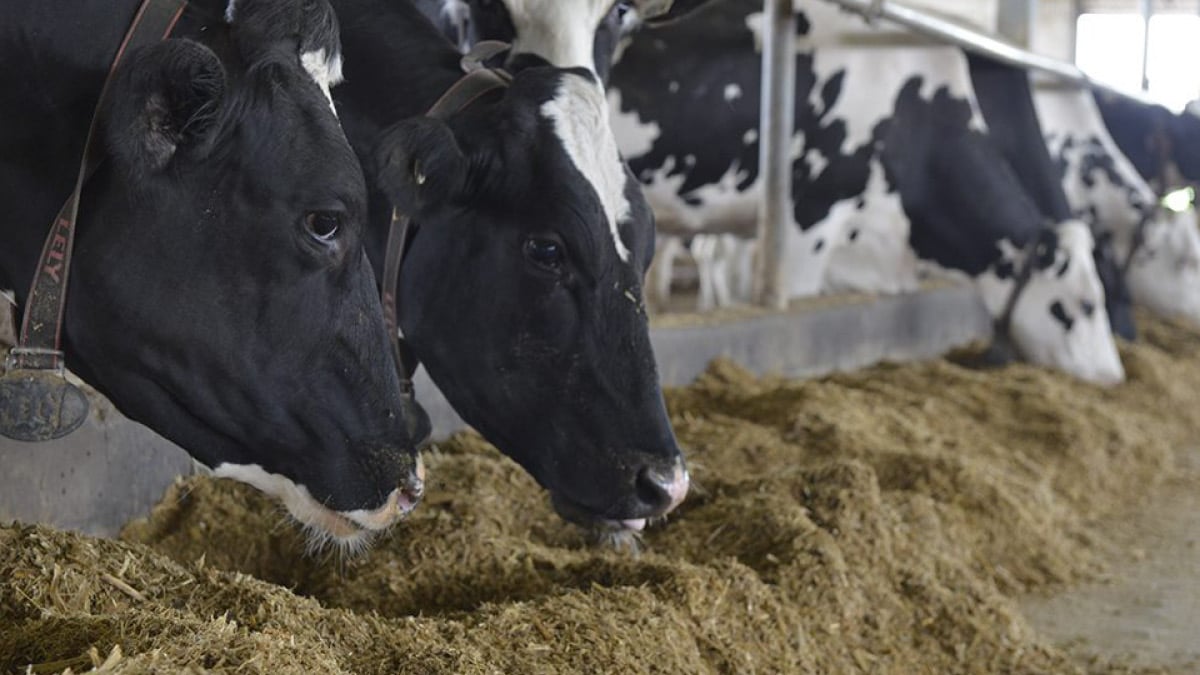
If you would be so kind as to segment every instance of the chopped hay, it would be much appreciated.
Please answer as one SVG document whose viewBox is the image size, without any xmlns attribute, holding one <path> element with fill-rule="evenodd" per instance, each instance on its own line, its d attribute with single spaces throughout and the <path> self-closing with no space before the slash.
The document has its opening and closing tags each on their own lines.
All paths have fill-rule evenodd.
<svg viewBox="0 0 1200 675">
<path fill-rule="evenodd" d="M 31 526 L 0 527 L 0 671 L 146 672 L 184 668 L 251 673 L 1030 673 L 1127 672 L 1113 663 L 1080 664 L 1034 635 L 1010 599 L 1017 593 L 1095 576 L 1111 551 L 1097 518 L 1132 506 L 1172 469 L 1173 449 L 1196 440 L 1200 405 L 1200 341 L 1194 331 L 1143 316 L 1143 342 L 1121 347 L 1130 382 L 1105 390 L 1027 365 L 983 373 L 947 360 L 874 369 L 812 381 L 755 378 L 731 363 L 718 361 L 692 386 L 666 392 L 673 421 L 692 468 L 695 491 L 668 524 L 645 532 L 640 554 L 592 546 L 585 535 L 555 518 L 542 493 L 522 471 L 475 435 L 460 435 L 429 456 L 428 496 L 413 516 L 360 558 L 304 557 L 304 539 L 271 501 L 240 484 L 197 477 L 178 483 L 148 520 L 131 525 L 117 543 Z"/>
</svg>

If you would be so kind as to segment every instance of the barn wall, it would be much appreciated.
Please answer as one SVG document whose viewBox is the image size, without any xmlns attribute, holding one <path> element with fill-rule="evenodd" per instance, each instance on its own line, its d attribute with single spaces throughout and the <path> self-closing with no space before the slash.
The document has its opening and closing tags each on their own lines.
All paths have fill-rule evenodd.
<svg viewBox="0 0 1200 675">
<path fill-rule="evenodd" d="M 991 32 L 996 31 L 998 7 L 1000 0 L 900 0 L 903 5 L 922 9 L 957 18 L 975 27 Z"/>
<path fill-rule="evenodd" d="M 1074 61 L 1074 12 L 1072 0 L 1039 0 L 1037 13 L 1034 26 L 1031 48 L 1035 52 L 1070 62 Z"/>
</svg>

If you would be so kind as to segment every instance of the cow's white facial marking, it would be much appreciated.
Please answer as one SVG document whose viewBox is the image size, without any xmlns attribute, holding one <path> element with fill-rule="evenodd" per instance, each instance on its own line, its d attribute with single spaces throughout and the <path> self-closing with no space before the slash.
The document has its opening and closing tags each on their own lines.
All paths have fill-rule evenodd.
<svg viewBox="0 0 1200 675">
<path fill-rule="evenodd" d="M 723 92 L 723 97 L 726 102 L 731 102 L 742 97 L 743 93 L 741 87 L 735 83 L 725 85 Z"/>
<path fill-rule="evenodd" d="M 323 48 L 318 50 L 307 52 L 300 55 L 301 65 L 319 87 L 327 99 L 336 117 L 337 112 L 332 99 L 331 88 L 343 80 L 342 69 L 342 58 L 340 54 L 328 56 L 326 50 Z"/>
<path fill-rule="evenodd" d="M 342 81 L 342 58 L 340 54 L 330 56 L 324 48 L 300 54 L 300 64 L 320 88 L 329 102 L 331 110 L 337 115 L 331 94 L 331 88 Z M 230 0 L 224 14 L 224 18 L 227 23 L 235 22 L 237 0 Z"/>
<path fill-rule="evenodd" d="M 394 490 L 380 509 L 337 512 L 324 506 L 312 496 L 308 489 L 279 474 L 270 473 L 257 464 L 245 465 L 222 463 L 212 471 L 213 476 L 233 479 L 248 484 L 281 501 L 291 516 L 304 527 L 311 549 L 319 549 L 328 544 L 333 544 L 345 552 L 353 554 L 367 548 L 373 534 L 395 523 L 406 512 L 401 503 L 403 498 L 400 490 Z"/>
<path fill-rule="evenodd" d="M 604 94 L 597 81 L 569 74 L 562 77 L 555 97 L 542 105 L 541 114 L 553 123 L 555 132 L 568 156 L 580 173 L 593 188 L 599 199 L 619 258 L 625 262 L 629 261 L 630 251 L 620 237 L 619 225 L 629 218 L 631 208 L 625 193 L 627 176 L 610 126 L 609 113 Z"/>
<path fill-rule="evenodd" d="M 613 4 L 611 0 L 504 0 L 516 31 L 513 47 L 513 54 L 528 53 L 538 55 L 557 67 L 584 67 L 595 73 L 593 50 L 596 29 Z"/>
<path fill-rule="evenodd" d="M 1010 330 L 1017 347 L 1024 358 L 1034 363 L 1060 369 L 1082 379 L 1099 384 L 1110 385 L 1124 381 L 1124 372 L 1111 331 L 1105 304 L 1105 295 L 1094 265 L 1093 256 L 1094 239 L 1087 225 L 1079 221 L 1067 221 L 1056 226 L 1057 246 L 1052 264 L 1035 270 L 1020 295 L 1012 313 Z M 989 311 L 996 318 L 1002 313 L 1014 285 L 1012 274 L 1001 279 L 991 269 L 975 280 Z M 1000 244 L 1002 259 L 1014 270 L 1020 269 L 1026 253 L 1003 240 Z"/>
</svg>

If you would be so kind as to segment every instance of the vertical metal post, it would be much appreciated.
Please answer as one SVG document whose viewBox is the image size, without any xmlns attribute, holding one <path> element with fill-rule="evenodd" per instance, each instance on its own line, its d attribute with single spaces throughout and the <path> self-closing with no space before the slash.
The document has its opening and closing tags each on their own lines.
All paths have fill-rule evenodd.
<svg viewBox="0 0 1200 675">
<path fill-rule="evenodd" d="M 760 121 L 760 173 L 763 179 L 763 188 L 758 229 L 760 248 L 757 273 L 758 300 L 761 305 L 777 309 L 786 309 L 788 299 L 784 287 L 785 273 L 785 239 L 787 228 L 793 226 L 791 138 L 794 132 L 795 88 L 795 21 L 793 0 L 764 0 L 762 67 L 762 87 Z"/>
<path fill-rule="evenodd" d="M 1144 26 L 1141 77 L 1141 89 L 1147 92 L 1149 88 L 1148 71 L 1149 36 L 1150 32 L 1150 23 L 1153 12 L 1153 0 L 1141 0 L 1140 5 Z"/>
</svg>

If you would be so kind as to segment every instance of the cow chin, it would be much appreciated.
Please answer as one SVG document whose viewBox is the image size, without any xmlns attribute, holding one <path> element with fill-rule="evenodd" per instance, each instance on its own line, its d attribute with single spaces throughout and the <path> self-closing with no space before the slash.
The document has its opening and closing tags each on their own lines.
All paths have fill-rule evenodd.
<svg viewBox="0 0 1200 675">
<path fill-rule="evenodd" d="M 375 509 L 361 509 L 346 511 L 336 511 L 325 506 L 312 496 L 307 488 L 281 475 L 268 472 L 258 465 L 244 465 L 221 463 L 212 472 L 216 477 L 233 479 L 248 484 L 281 501 L 290 516 L 301 525 L 306 535 L 308 552 L 312 554 L 328 548 L 334 548 L 342 554 L 352 556 L 364 552 L 370 545 L 375 535 L 387 529 L 407 516 L 420 500 L 421 489 L 398 488 L 392 491 L 382 506 Z M 424 466 L 418 454 L 415 474 L 419 481 L 424 480 Z"/>
<path fill-rule="evenodd" d="M 621 520 L 604 518 L 573 502 L 560 493 L 551 492 L 551 502 L 555 511 L 560 517 L 569 522 L 587 529 L 618 532 L 641 532 L 652 519 L 646 518 L 627 519 Z"/>
</svg>

